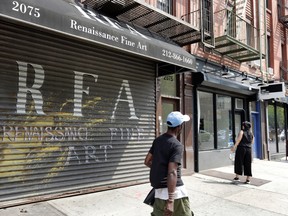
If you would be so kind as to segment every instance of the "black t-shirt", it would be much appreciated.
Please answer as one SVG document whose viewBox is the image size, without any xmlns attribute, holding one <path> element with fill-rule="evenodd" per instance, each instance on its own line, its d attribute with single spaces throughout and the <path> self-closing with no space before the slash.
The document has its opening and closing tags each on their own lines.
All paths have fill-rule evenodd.
<svg viewBox="0 0 288 216">
<path fill-rule="evenodd" d="M 177 172 L 177 182 L 176 186 L 182 186 L 183 182 L 181 179 L 181 161 L 183 153 L 183 145 L 174 137 L 170 135 L 165 133 L 155 139 L 149 152 L 153 155 L 152 160 L 152 165 L 150 171 L 150 180 L 152 187 L 157 188 L 167 188 L 167 178 L 168 166 L 169 162 L 173 162 L 178 163 Z"/>
</svg>

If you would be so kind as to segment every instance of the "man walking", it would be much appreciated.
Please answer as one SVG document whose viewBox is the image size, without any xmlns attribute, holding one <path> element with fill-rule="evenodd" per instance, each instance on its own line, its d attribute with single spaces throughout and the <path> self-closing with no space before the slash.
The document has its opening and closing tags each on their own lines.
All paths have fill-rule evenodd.
<svg viewBox="0 0 288 216">
<path fill-rule="evenodd" d="M 154 216 L 191 216 L 190 204 L 189 202 L 188 195 L 181 178 L 181 163 L 184 147 L 177 139 L 177 137 L 181 132 L 183 124 L 191 119 L 188 115 L 184 115 L 177 111 L 174 111 L 169 114 L 167 118 L 167 125 L 168 127 L 167 132 L 161 135 L 155 139 L 145 159 L 144 164 L 150 168 L 150 183 L 155 189 L 155 201 L 153 205 L 153 211 L 150 215 Z"/>
</svg>

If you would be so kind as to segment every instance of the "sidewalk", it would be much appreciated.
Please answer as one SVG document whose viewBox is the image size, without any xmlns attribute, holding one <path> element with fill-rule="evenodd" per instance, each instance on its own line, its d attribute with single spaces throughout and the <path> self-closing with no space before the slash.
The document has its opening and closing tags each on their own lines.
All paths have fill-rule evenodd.
<svg viewBox="0 0 288 216">
<path fill-rule="evenodd" d="M 223 167 L 195 174 L 191 176 L 184 176 L 183 179 L 190 197 L 191 207 L 196 216 L 232 216 L 279 216 L 288 215 L 288 162 L 278 162 L 255 160 L 252 165 L 253 177 L 250 186 L 242 183 L 236 184 L 232 183 L 230 179 L 234 177 L 233 172 L 233 166 Z M 0 215 L 7 216 L 106 216 L 149 216 L 152 208 L 144 204 L 143 201 L 150 188 L 150 184 L 143 184 L 124 188 L 66 198 L 4 209 L 0 209 Z M 245 180 L 244 176 L 241 180 Z"/>
</svg>

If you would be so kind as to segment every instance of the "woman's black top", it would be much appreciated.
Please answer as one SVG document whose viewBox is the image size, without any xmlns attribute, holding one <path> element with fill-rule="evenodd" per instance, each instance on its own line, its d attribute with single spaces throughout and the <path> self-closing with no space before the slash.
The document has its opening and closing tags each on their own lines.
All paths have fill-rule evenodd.
<svg viewBox="0 0 288 216">
<path fill-rule="evenodd" d="M 239 144 L 240 147 L 246 147 L 251 148 L 253 137 L 253 133 L 250 131 L 243 131 L 243 135 L 241 140 Z"/>
</svg>

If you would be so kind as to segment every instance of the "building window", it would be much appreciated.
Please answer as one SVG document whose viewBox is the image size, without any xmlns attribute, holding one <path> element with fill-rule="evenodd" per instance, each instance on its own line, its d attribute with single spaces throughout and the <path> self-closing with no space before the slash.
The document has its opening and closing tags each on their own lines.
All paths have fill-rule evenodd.
<svg viewBox="0 0 288 216">
<path fill-rule="evenodd" d="M 282 43 L 281 44 L 281 54 L 280 69 L 280 81 L 283 81 L 287 79 L 286 68 L 284 68 L 288 66 L 284 65 L 287 63 L 282 61 L 286 59 L 285 55 L 286 57 L 286 53 L 285 50 L 286 46 Z"/>
<path fill-rule="evenodd" d="M 179 94 L 178 87 L 179 89 L 179 75 L 173 74 L 165 76 L 159 78 L 160 83 L 161 101 L 161 116 L 159 119 L 159 126 L 158 135 L 159 135 L 166 132 L 167 128 L 166 119 L 169 113 L 173 111 L 179 110 L 180 99 Z"/>
<path fill-rule="evenodd" d="M 165 133 L 167 130 L 167 125 L 166 121 L 167 117 L 170 112 L 178 110 L 178 100 L 166 98 L 162 98 L 161 108 L 162 112 L 161 119 L 158 119 L 161 121 L 159 130 L 159 134 L 158 135 Z"/>
<path fill-rule="evenodd" d="M 203 26 L 205 31 L 209 33 L 212 33 L 212 27 L 213 23 L 211 23 L 212 19 L 211 21 L 211 15 L 213 4 L 211 0 L 205 0 L 203 3 Z"/>
<path fill-rule="evenodd" d="M 176 97 L 177 95 L 177 86 L 176 75 L 174 74 L 170 75 L 169 75 L 162 77 L 161 78 L 161 91 L 162 95 L 164 95 Z"/>
<path fill-rule="evenodd" d="M 200 117 L 198 137 L 199 149 L 201 151 L 206 150 L 210 150 L 214 149 L 214 136 L 213 138 L 214 130 L 214 126 L 213 99 L 213 94 L 204 92 L 198 91 L 199 105 L 199 117 Z"/>
<path fill-rule="evenodd" d="M 271 7 L 270 0 L 266 0 L 266 8 L 270 10 L 271 10 Z"/>
<path fill-rule="evenodd" d="M 286 55 L 286 50 L 285 52 L 286 47 L 285 47 L 284 43 L 281 43 L 281 57 L 282 57 L 281 61 L 283 64 L 283 58 L 285 61 L 286 57 L 285 58 Z"/>
<path fill-rule="evenodd" d="M 270 54 L 271 50 L 271 40 L 270 36 L 267 36 L 267 55 L 268 63 L 268 67 L 271 67 L 271 59 L 269 58 L 271 58 Z"/>
<path fill-rule="evenodd" d="M 279 153 L 285 153 L 286 151 L 286 145 L 285 128 L 285 117 L 284 108 L 279 106 L 276 106 L 277 118 L 277 128 L 278 144 L 277 149 Z"/>
<path fill-rule="evenodd" d="M 250 107 L 250 111 L 253 112 L 258 112 L 257 107 L 257 105 L 255 101 L 253 101 L 249 103 Z"/>
<path fill-rule="evenodd" d="M 236 98 L 235 101 L 235 108 L 238 109 L 243 109 L 244 108 L 244 104 L 243 99 Z"/>
<path fill-rule="evenodd" d="M 220 149 L 229 147 L 229 143 L 233 141 L 232 138 L 232 115 L 231 110 L 232 98 L 228 96 L 220 95 L 216 95 L 216 105 L 217 109 L 216 113 L 217 123 L 217 149 Z"/>
<path fill-rule="evenodd" d="M 253 22 L 251 21 L 247 21 L 246 24 L 246 31 L 247 45 L 252 46 L 250 47 L 256 48 L 255 43 L 255 39 L 254 32 L 255 34 L 254 30 L 255 30 L 251 23 Z"/>
<path fill-rule="evenodd" d="M 275 124 L 274 105 L 269 105 L 268 108 L 268 124 L 269 132 L 268 136 L 269 140 L 269 150 L 270 154 L 276 153 L 276 135 Z"/>
<path fill-rule="evenodd" d="M 268 104 L 268 115 L 269 135 L 269 151 L 271 155 L 279 153 L 283 153 L 284 154 L 286 150 L 286 144 L 285 123 L 285 117 L 284 108 L 280 106 L 278 106 L 274 104 L 270 104 L 269 106 Z"/>
<path fill-rule="evenodd" d="M 278 20 L 281 20 L 282 12 L 282 2 L 281 1 L 283 0 L 277 0 L 277 10 Z"/>
<path fill-rule="evenodd" d="M 232 98 L 229 96 L 227 96 L 199 91 L 198 92 L 199 104 L 198 108 L 199 122 L 198 141 L 199 147 L 199 151 L 203 151 L 208 150 L 229 148 L 229 146 L 233 140 L 232 112 Z M 238 99 L 239 107 L 243 106 L 243 100 Z M 239 126 L 241 125 L 241 116 L 240 114 L 239 120 L 240 122 L 236 121 Z"/>
<path fill-rule="evenodd" d="M 157 0 L 157 8 L 158 8 L 163 11 L 167 13 L 172 14 L 172 0 Z"/>
</svg>

